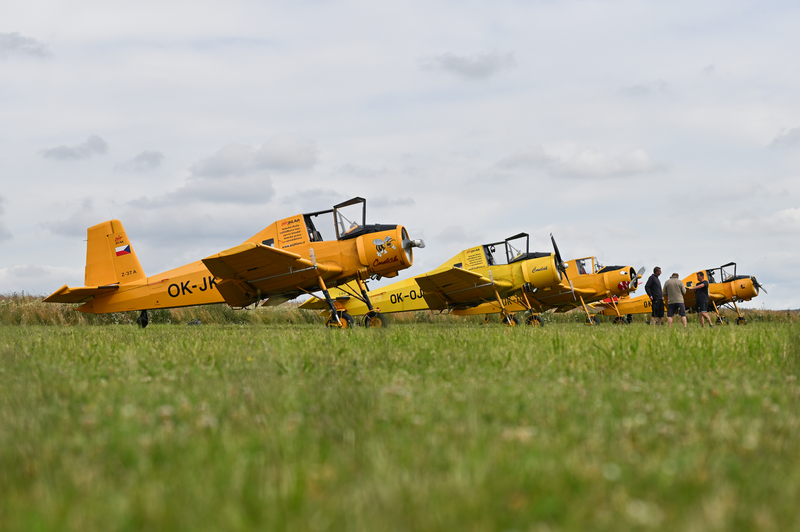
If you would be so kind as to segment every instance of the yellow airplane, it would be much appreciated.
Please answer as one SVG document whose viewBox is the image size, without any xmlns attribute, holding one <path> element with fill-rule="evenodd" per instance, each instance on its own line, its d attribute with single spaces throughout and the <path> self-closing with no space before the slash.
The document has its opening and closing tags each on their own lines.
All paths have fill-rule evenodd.
<svg viewBox="0 0 800 532">
<path fill-rule="evenodd" d="M 242 308 L 255 304 L 278 305 L 305 293 L 320 290 L 332 313 L 327 326 L 346 328 L 353 324 L 336 311 L 327 287 L 354 281 L 364 295 L 370 319 L 380 319 L 372 308 L 363 283 L 368 278 L 393 277 L 413 264 L 413 247 L 424 247 L 424 241 L 409 239 L 406 229 L 400 225 L 366 225 L 366 199 L 357 197 L 323 211 L 295 215 L 275 222 L 241 244 L 196 262 L 153 276 L 145 275 L 121 222 L 115 219 L 88 228 L 85 286 L 72 288 L 65 285 L 43 301 L 50 303 L 84 303 L 75 310 L 95 314 L 140 310 L 139 325 L 144 328 L 148 322 L 147 310 L 211 304 L 226 302 L 230 307 Z M 335 240 L 323 240 L 320 230 L 334 232 Z"/>
<path fill-rule="evenodd" d="M 564 267 L 557 249 L 555 253 L 529 252 L 529 234 L 521 233 L 503 241 L 480 245 L 464 250 L 437 268 L 427 273 L 371 291 L 361 298 L 351 284 L 340 287 L 335 293 L 336 304 L 339 311 L 354 315 L 368 314 L 370 299 L 374 304 L 375 311 L 389 313 L 422 310 L 458 311 L 492 301 L 503 315 L 503 322 L 510 326 L 518 325 L 518 319 L 504 308 L 503 298 L 517 293 L 524 302 L 526 290 L 533 291 L 559 285 Z M 299 307 L 306 309 L 327 309 L 324 301 L 317 298 L 308 300 Z M 528 323 L 538 323 L 538 316 L 533 316 Z"/>
<path fill-rule="evenodd" d="M 513 295 L 503 301 L 503 307 L 510 312 L 527 310 L 531 312 L 543 312 L 554 308 L 556 312 L 563 312 L 582 307 L 586 315 L 585 324 L 593 325 L 597 323 L 596 319 L 589 311 L 589 303 L 605 298 L 622 296 L 635 290 L 644 270 L 643 266 L 637 273 L 632 266 L 604 266 L 594 257 L 583 257 L 564 263 L 564 273 L 569 284 L 560 283 L 549 287 L 525 287 L 521 293 Z M 462 315 L 488 314 L 500 312 L 500 305 L 494 302 L 489 302 L 469 309 L 457 310 L 453 314 Z M 613 323 L 619 324 L 624 323 L 624 318 L 617 312 Z"/>
<path fill-rule="evenodd" d="M 758 282 L 755 276 L 743 275 L 737 275 L 735 262 L 730 262 L 720 267 L 711 269 L 701 270 L 709 283 L 709 312 L 713 311 L 717 315 L 716 323 L 724 323 L 728 321 L 719 313 L 719 308 L 730 304 L 737 313 L 736 325 L 746 325 L 746 318 L 741 314 L 736 301 L 748 301 L 757 296 L 761 290 L 767 291 Z M 646 294 L 645 294 L 636 298 L 622 297 L 612 304 L 622 313 L 630 315 L 635 314 L 652 314 L 652 303 Z M 684 299 L 686 309 L 690 310 L 696 306 L 696 293 L 692 290 L 687 290 Z M 600 314 L 612 315 L 611 302 L 603 302 L 595 304 L 595 308 L 602 308 Z M 696 271 L 683 279 L 684 284 L 688 287 L 697 282 Z"/>
</svg>

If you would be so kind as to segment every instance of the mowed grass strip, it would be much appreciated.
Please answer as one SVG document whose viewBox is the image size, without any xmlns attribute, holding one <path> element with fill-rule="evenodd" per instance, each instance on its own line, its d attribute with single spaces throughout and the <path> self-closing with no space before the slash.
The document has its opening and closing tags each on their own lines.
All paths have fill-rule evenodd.
<svg viewBox="0 0 800 532">
<path fill-rule="evenodd" d="M 800 382 L 800 328 L 794 323 L 660 330 L 642 325 L 594 327 L 560 322 L 538 329 L 452 323 L 411 323 L 380 330 L 333 331 L 314 325 L 131 326 L 0 326 L 0 530 L 18 530 L 781 530 L 800 529 Z"/>
</svg>

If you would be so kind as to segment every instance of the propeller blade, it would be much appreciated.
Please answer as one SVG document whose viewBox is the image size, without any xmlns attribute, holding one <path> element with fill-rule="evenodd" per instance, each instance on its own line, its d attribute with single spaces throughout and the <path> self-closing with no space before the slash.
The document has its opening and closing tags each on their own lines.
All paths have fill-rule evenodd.
<svg viewBox="0 0 800 532">
<path fill-rule="evenodd" d="M 555 254 L 557 263 L 560 268 L 563 261 L 561 255 L 553 235 L 552 232 L 550 235 Z"/>
<path fill-rule="evenodd" d="M 567 264 L 563 260 L 553 235 L 552 232 L 550 235 L 552 244 L 554 249 L 556 263 L 557 267 L 563 274 L 569 283 L 572 293 L 574 300 L 578 301 L 575 293 L 573 282 L 569 278 L 567 272 Z"/>
<path fill-rule="evenodd" d="M 638 278 L 642 278 L 642 274 L 643 275 L 645 271 L 645 267 L 643 265 L 637 272 L 637 276 Z"/>
</svg>

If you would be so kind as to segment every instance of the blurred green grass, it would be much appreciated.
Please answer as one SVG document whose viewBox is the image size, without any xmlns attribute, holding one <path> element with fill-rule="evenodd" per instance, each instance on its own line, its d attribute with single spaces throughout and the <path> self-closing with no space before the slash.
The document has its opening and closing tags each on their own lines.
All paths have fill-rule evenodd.
<svg viewBox="0 0 800 532">
<path fill-rule="evenodd" d="M 796 500 L 800 500 L 800 329 L 794 320 L 702 329 L 693 321 L 689 329 L 656 330 L 644 325 L 586 327 L 573 322 L 552 322 L 543 328 L 487 326 L 442 317 L 444 321 L 395 323 L 390 329 L 335 331 L 313 324 L 276 320 L 262 324 L 111 326 L 0 326 L 0 530 L 798 530 L 800 521 Z"/>
</svg>

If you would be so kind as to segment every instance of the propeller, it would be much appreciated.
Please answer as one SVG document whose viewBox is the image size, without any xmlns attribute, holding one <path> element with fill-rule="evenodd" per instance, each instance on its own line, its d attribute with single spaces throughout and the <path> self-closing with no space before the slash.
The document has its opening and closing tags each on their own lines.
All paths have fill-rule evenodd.
<svg viewBox="0 0 800 532">
<path fill-rule="evenodd" d="M 768 294 L 768 293 L 762 284 L 759 284 L 755 276 L 751 276 L 751 278 L 753 282 L 754 285 L 758 291 L 762 290 L 766 293 Z"/>
<path fill-rule="evenodd" d="M 408 251 L 411 248 L 415 247 L 420 248 L 425 248 L 425 244 L 423 240 L 419 239 L 412 240 L 410 239 L 402 239 L 402 248 Z"/>
<path fill-rule="evenodd" d="M 633 290 L 636 290 L 638 286 L 638 280 L 641 278 L 645 271 L 645 267 L 643 265 L 634 275 L 633 272 L 633 268 L 631 268 L 631 284 L 633 288 Z"/>
<path fill-rule="evenodd" d="M 564 263 L 561 255 L 553 235 L 552 232 L 550 235 L 552 244 L 554 249 L 556 264 L 556 266 L 560 272 L 561 271 L 568 282 L 573 295 L 574 300 L 577 300 L 577 298 L 574 291 L 574 287 L 573 283 L 569 278 L 566 271 L 568 265 Z"/>
</svg>

